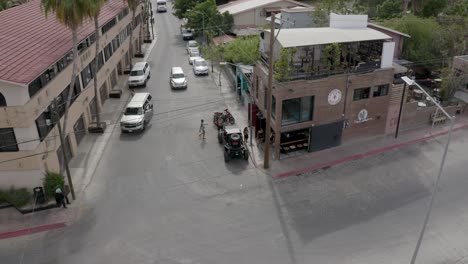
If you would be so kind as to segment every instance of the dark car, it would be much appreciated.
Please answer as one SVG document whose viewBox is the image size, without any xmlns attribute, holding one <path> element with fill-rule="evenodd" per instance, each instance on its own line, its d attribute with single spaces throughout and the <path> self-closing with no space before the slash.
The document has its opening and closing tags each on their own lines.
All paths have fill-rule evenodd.
<svg viewBox="0 0 468 264">
<path fill-rule="evenodd" d="M 224 160 L 227 164 L 232 158 L 242 158 L 248 161 L 249 155 L 249 151 L 244 143 L 241 130 L 234 126 L 226 126 L 219 130 L 218 135 L 218 143 L 223 144 L 224 154 Z"/>
</svg>

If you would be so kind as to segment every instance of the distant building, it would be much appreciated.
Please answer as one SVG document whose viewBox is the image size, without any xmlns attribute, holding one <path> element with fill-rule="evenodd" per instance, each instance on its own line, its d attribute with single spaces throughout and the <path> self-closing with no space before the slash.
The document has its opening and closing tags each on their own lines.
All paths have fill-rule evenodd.
<svg viewBox="0 0 468 264">
<path fill-rule="evenodd" d="M 309 5 L 292 0 L 240 0 L 236 1 L 233 1 L 223 5 L 217 6 L 220 13 L 228 12 L 233 15 L 234 21 L 234 33 L 237 35 L 248 35 L 257 34 L 260 32 L 259 28 L 266 24 L 265 18 L 271 16 L 271 12 L 278 12 L 282 9 L 288 8 L 287 9 L 300 6 L 305 7 L 310 7 Z"/>
<path fill-rule="evenodd" d="M 0 12 L 0 96 L 0 187 L 9 187 L 13 185 L 20 187 L 31 187 L 40 185 L 45 170 L 59 171 L 65 165 L 54 116 L 63 117 L 65 101 L 68 95 L 73 61 L 71 31 L 60 23 L 52 12 L 46 19 L 40 6 L 41 0 L 33 0 L 18 6 Z M 95 101 L 102 102 L 106 100 L 109 90 L 117 84 L 117 75 L 123 71 L 128 62 L 129 33 L 132 26 L 134 30 L 133 41 L 135 50 L 138 45 L 138 34 L 141 23 L 140 8 L 132 24 L 132 16 L 122 0 L 110 0 L 102 7 L 99 19 L 101 51 L 98 56 L 99 68 L 95 69 L 94 64 L 95 38 L 93 21 L 87 21 L 78 29 L 79 55 L 77 59 L 78 75 L 72 91 L 72 102 L 69 109 L 68 126 L 64 128 L 66 135 L 65 143 L 69 146 L 66 155 L 70 158 L 76 155 L 77 148 L 86 133 L 87 125 L 94 120 L 96 112 Z M 93 80 L 98 75 L 98 95 L 94 95 Z M 56 105 L 52 103 L 57 98 Z"/>
</svg>

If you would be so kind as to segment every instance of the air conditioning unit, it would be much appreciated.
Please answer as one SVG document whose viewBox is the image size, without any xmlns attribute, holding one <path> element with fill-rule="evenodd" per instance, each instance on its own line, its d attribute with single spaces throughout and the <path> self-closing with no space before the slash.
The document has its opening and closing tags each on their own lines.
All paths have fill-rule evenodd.
<svg viewBox="0 0 468 264">
<path fill-rule="evenodd" d="M 45 122 L 47 126 L 53 125 L 52 124 L 52 123 L 51 119 L 46 119 L 45 121 L 47 122 Z"/>
</svg>

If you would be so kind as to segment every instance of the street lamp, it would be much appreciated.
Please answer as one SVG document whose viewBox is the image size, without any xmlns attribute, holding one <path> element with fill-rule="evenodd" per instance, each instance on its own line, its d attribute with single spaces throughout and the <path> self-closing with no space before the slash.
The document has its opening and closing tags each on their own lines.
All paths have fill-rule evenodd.
<svg viewBox="0 0 468 264">
<path fill-rule="evenodd" d="M 251 94 L 250 93 L 250 97 L 251 101 L 249 105 L 249 120 L 248 120 L 250 139 L 250 146 L 253 146 L 252 137 L 252 106 L 253 98 Z M 238 68 L 243 68 L 240 65 L 227 62 L 223 61 L 224 62 L 220 62 L 219 65 L 224 66 L 228 64 L 231 65 L 235 66 L 238 70 Z M 237 69 L 236 72 L 237 74 Z M 237 78 L 236 79 L 237 81 Z"/>
<path fill-rule="evenodd" d="M 432 191 L 429 205 L 426 214 L 422 228 L 419 235 L 418 240 L 413 253 L 412 258 L 410 263 L 415 264 L 416 260 L 425 232 L 432 209 L 434 200 L 442 173 L 446 158 L 447 153 L 451 138 L 452 132 L 454 125 L 455 117 L 448 114 L 443 107 L 418 84 L 413 80 L 405 76 L 401 79 L 408 85 L 416 85 L 426 96 L 431 101 L 436 105 L 438 110 L 442 111 L 442 112 L 451 122 L 447 140 L 438 172 L 437 178 Z"/>
</svg>

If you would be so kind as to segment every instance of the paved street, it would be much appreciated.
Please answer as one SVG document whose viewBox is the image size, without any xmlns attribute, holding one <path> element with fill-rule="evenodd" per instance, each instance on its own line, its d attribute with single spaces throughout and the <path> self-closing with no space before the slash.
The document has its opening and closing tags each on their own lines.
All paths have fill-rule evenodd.
<svg viewBox="0 0 468 264">
<path fill-rule="evenodd" d="M 127 264 L 131 263 L 190 264 L 250 264 L 343 263 L 357 264 L 370 263 L 409 263 L 423 219 L 445 141 L 443 137 L 393 150 L 370 157 L 338 165 L 328 169 L 274 180 L 250 161 L 234 160 L 228 164 L 223 162 L 222 150 L 217 141 L 215 128 L 211 126 L 212 112 L 224 109 L 225 102 L 219 88 L 210 77 L 195 77 L 187 60 L 184 41 L 180 38 L 179 21 L 169 12 L 155 15 L 157 42 L 149 58 L 152 72 L 148 87 L 140 90 L 152 92 L 155 105 L 155 114 L 150 126 L 142 133 L 122 135 L 117 127 L 112 134 L 90 183 L 72 207 L 78 212 L 72 225 L 62 229 L 26 236 L 0 240 L 0 263 L 66 263 Z M 468 183 L 466 157 L 468 131 L 460 130 L 454 136 L 435 206 L 417 263 L 468 263 L 468 214 L 466 208 L 468 201 Z M 188 90 L 172 91 L 169 86 L 169 71 L 171 66 L 182 66 L 188 77 Z M 200 118 L 208 122 L 206 141 L 202 141 L 197 137 Z"/>
</svg>

